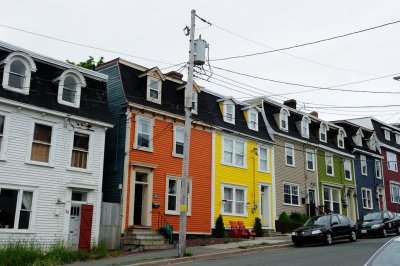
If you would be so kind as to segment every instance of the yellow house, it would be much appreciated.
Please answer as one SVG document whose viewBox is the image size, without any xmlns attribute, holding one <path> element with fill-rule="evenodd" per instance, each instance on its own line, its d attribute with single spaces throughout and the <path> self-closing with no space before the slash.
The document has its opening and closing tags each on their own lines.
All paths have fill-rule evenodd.
<svg viewBox="0 0 400 266">
<path fill-rule="evenodd" d="M 231 98 L 217 99 L 219 108 L 214 115 L 214 123 L 217 123 L 217 112 L 222 118 L 213 132 L 213 156 L 212 195 L 213 199 L 212 210 L 212 227 L 215 228 L 215 221 L 221 213 L 226 228 L 230 226 L 229 221 L 243 221 L 248 229 L 252 229 L 254 225 L 256 216 L 260 218 L 264 229 L 274 229 L 274 203 L 273 168 L 273 146 L 261 114 L 261 110 L 236 101 Z"/>
</svg>

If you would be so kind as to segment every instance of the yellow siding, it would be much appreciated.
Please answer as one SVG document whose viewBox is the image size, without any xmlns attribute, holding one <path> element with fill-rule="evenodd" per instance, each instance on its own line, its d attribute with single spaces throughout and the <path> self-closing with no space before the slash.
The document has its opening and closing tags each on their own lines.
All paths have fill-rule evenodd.
<svg viewBox="0 0 400 266">
<path fill-rule="evenodd" d="M 269 206 L 270 228 L 274 228 L 275 220 L 273 206 L 272 170 L 272 146 L 260 145 L 264 148 L 268 147 L 269 173 L 262 172 L 258 171 L 258 160 L 257 149 L 259 145 L 257 142 L 234 136 L 226 135 L 246 142 L 246 159 L 247 163 L 246 168 L 243 168 L 232 166 L 222 164 L 222 136 L 220 132 L 216 132 L 215 137 L 215 161 L 214 198 L 214 222 L 222 212 L 223 204 L 222 205 L 221 184 L 235 185 L 242 186 L 247 188 L 247 198 L 244 200 L 251 204 L 248 208 L 246 203 L 245 207 L 247 210 L 247 216 L 239 216 L 223 215 L 224 225 L 229 228 L 229 221 L 243 221 L 248 228 L 253 228 L 255 220 L 255 217 L 260 217 L 259 183 L 261 182 L 270 186 L 269 189 Z M 253 212 L 251 212 L 255 201 L 259 207 Z"/>
</svg>

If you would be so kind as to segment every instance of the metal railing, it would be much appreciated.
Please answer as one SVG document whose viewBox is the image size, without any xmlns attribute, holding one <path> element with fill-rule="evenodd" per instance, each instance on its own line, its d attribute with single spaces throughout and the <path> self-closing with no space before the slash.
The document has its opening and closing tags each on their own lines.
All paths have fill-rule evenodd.
<svg viewBox="0 0 400 266">
<path fill-rule="evenodd" d="M 165 216 L 160 212 L 158 214 L 158 228 L 161 234 L 165 236 L 166 239 L 168 239 L 169 243 L 173 243 L 173 226 L 169 224 Z"/>
</svg>

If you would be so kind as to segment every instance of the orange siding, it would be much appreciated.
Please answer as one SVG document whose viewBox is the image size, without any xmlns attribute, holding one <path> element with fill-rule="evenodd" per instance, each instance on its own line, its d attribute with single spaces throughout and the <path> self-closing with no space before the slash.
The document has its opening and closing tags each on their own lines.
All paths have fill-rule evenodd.
<svg viewBox="0 0 400 266">
<path fill-rule="evenodd" d="M 158 212 L 162 213 L 173 227 L 175 232 L 179 230 L 179 215 L 169 215 L 165 213 L 166 176 L 169 175 L 181 176 L 182 170 L 182 159 L 177 157 L 172 156 L 174 135 L 174 123 L 154 118 L 153 137 L 153 152 L 142 151 L 133 149 L 134 138 L 135 134 L 135 119 L 132 118 L 130 142 L 131 143 L 130 162 L 132 161 L 157 165 L 153 172 L 153 194 L 158 194 L 158 199 L 152 199 L 161 205 L 158 209 L 152 208 L 152 225 L 153 229 L 157 229 Z M 192 128 L 191 137 L 189 172 L 192 182 L 192 202 L 191 214 L 187 219 L 187 233 L 210 233 L 211 215 L 211 193 L 212 133 L 199 128 Z M 127 190 L 127 199 L 126 212 L 133 207 L 129 205 L 131 193 L 130 187 L 132 167 L 129 167 L 129 174 Z M 126 214 L 126 228 L 128 225 L 129 218 Z"/>
</svg>

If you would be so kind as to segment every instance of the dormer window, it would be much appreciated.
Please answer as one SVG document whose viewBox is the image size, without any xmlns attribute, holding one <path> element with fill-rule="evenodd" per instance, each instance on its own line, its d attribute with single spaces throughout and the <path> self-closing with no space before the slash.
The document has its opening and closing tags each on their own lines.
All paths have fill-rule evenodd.
<svg viewBox="0 0 400 266">
<path fill-rule="evenodd" d="M 344 148 L 344 143 L 345 133 L 343 129 L 339 129 L 338 135 L 337 138 L 337 144 L 339 148 Z"/>
<path fill-rule="evenodd" d="M 195 91 L 192 92 L 191 109 L 191 113 L 195 114 L 199 113 L 197 112 L 198 110 L 198 93 Z"/>
<path fill-rule="evenodd" d="M 31 72 L 36 72 L 36 66 L 34 62 L 30 56 L 22 52 L 13 52 L 6 57 L 6 59 L 0 62 L 0 66 L 4 64 L 3 79 L 2 85 L 4 89 L 5 89 L 19 93 L 28 95 L 30 86 Z"/>
<path fill-rule="evenodd" d="M 235 106 L 233 102 L 231 101 L 229 101 L 224 103 L 224 121 L 230 123 L 235 124 Z"/>
<path fill-rule="evenodd" d="M 328 126 L 324 123 L 322 123 L 320 127 L 319 133 L 320 137 L 320 141 L 323 142 L 327 142 L 327 136 Z"/>
<path fill-rule="evenodd" d="M 288 131 L 289 126 L 288 123 L 288 117 L 290 116 L 289 112 L 286 108 L 282 108 L 280 112 L 280 129 L 286 131 Z"/>
<path fill-rule="evenodd" d="M 148 101 L 156 103 L 161 104 L 161 81 L 152 77 L 149 76 L 147 80 L 147 99 Z"/>
<path fill-rule="evenodd" d="M 311 121 L 310 118 L 305 116 L 306 117 L 303 117 L 301 124 L 301 135 L 306 138 L 309 138 L 309 125 Z"/>
<path fill-rule="evenodd" d="M 396 143 L 399 144 L 400 144 L 400 134 L 395 134 Z"/>
<path fill-rule="evenodd" d="M 255 110 L 250 110 L 248 113 L 248 128 L 252 130 L 258 131 L 258 112 Z"/>
<path fill-rule="evenodd" d="M 360 130 L 362 129 L 359 129 L 356 134 L 357 135 L 355 135 L 352 137 L 355 144 L 360 147 L 362 146 L 362 139 L 364 136 L 362 131 Z"/>
<path fill-rule="evenodd" d="M 391 137 L 390 139 L 390 131 L 386 129 L 384 129 L 384 133 L 385 139 L 390 141 Z"/>
<path fill-rule="evenodd" d="M 58 90 L 58 98 L 57 96 L 58 103 L 69 106 L 77 108 L 81 107 L 80 106 L 81 90 L 82 87 L 86 87 L 86 82 L 82 74 L 78 71 L 74 69 L 67 69 L 62 73 L 60 77 L 57 78 L 53 81 L 59 83 Z"/>
<path fill-rule="evenodd" d="M 371 136 L 368 142 L 367 142 L 369 149 L 375 151 L 376 149 L 376 144 L 377 140 L 376 138 L 375 131 Z"/>
</svg>

